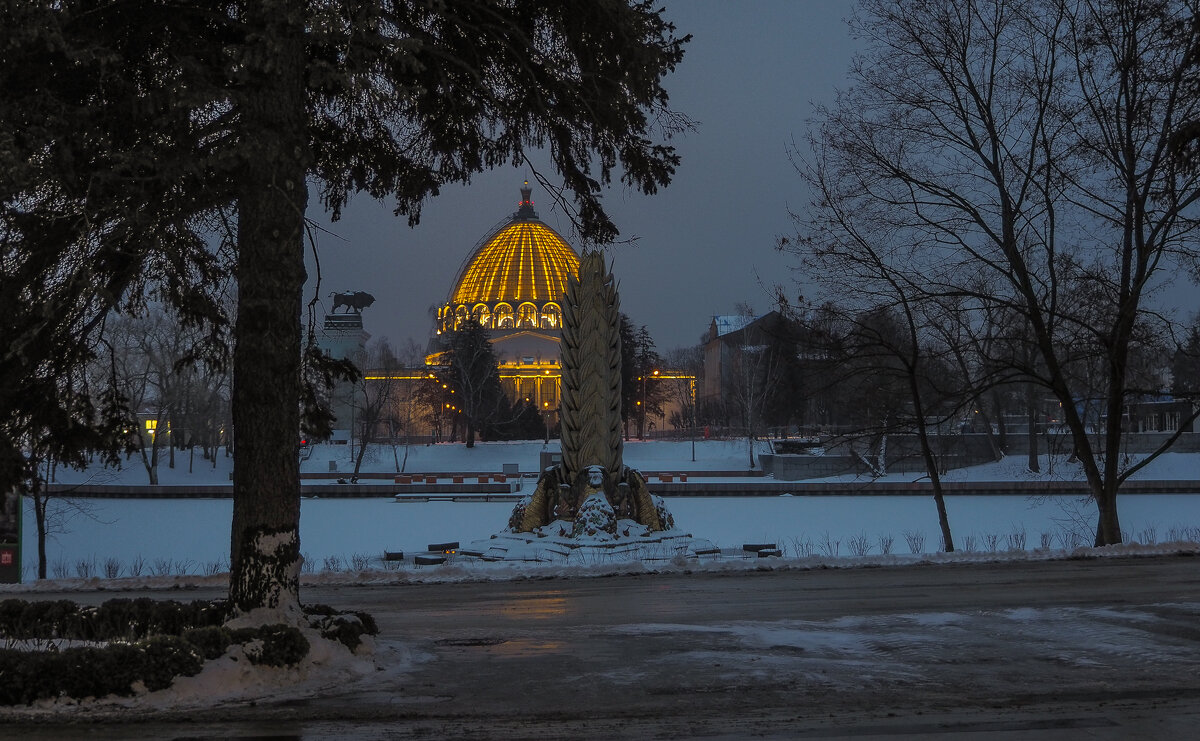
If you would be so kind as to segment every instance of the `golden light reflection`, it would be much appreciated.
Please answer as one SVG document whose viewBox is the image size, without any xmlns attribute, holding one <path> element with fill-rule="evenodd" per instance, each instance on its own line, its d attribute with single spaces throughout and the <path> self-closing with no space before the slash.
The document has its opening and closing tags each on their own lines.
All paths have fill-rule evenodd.
<svg viewBox="0 0 1200 741">
<path fill-rule="evenodd" d="M 539 641 L 528 639 L 513 639 L 491 646 L 485 647 L 487 652 L 499 658 L 519 658 L 560 652 L 564 645 L 563 641 Z"/>
<path fill-rule="evenodd" d="M 508 602 L 501 603 L 498 608 L 499 612 L 506 617 L 523 620 L 553 619 L 565 616 L 569 613 L 569 603 L 561 591 L 557 590 L 523 596 Z"/>
</svg>

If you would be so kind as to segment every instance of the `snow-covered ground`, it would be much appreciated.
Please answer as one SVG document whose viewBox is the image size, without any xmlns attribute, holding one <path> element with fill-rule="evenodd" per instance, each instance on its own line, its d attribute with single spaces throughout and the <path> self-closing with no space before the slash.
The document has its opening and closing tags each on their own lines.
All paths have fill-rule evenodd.
<svg viewBox="0 0 1200 741">
<path fill-rule="evenodd" d="M 743 543 L 775 543 L 790 557 L 896 556 L 940 551 L 936 510 L 928 496 L 784 496 L 780 497 L 671 497 L 666 501 L 680 529 L 725 549 L 739 549 Z M 51 577 L 103 576 L 107 568 L 123 575 L 207 574 L 226 570 L 232 502 L 227 499 L 62 499 L 51 502 L 55 525 L 46 550 Z M 305 499 L 302 505 L 301 546 L 313 575 L 357 572 L 364 563 L 378 569 L 383 551 L 419 551 L 434 543 L 485 540 L 505 527 L 513 502 L 439 502 L 397 503 L 384 493 L 376 499 Z M 1011 550 L 1068 550 L 1088 542 L 1094 522 L 1094 505 L 1076 496 L 951 496 L 947 502 L 956 548 L 984 555 Z M 1120 512 L 1128 538 L 1144 545 L 1193 538 L 1200 527 L 1200 495 L 1137 494 L 1122 498 Z M 693 471 L 695 480 L 705 480 L 701 472 L 747 469 L 746 441 L 698 441 L 693 463 L 690 442 L 630 442 L 624 447 L 627 464 L 646 470 Z M 535 472 L 544 445 L 538 442 L 480 444 L 470 451 L 459 443 L 411 447 L 406 471 L 500 471 L 504 463 L 518 463 L 522 472 Z M 1023 457 L 950 472 L 947 478 L 956 481 L 1078 480 L 1078 466 L 1045 457 L 1040 475 L 1027 473 Z M 228 483 L 231 460 L 221 456 L 215 466 L 196 459 L 189 475 L 186 456 L 178 456 L 175 469 L 160 465 L 161 484 Z M 1183 480 L 1200 478 L 1200 454 L 1166 454 L 1136 476 L 1148 480 Z M 57 471 L 58 482 L 145 484 L 145 471 L 136 457 L 122 470 Z M 351 464 L 348 446 L 318 446 L 303 466 L 303 471 L 328 471 L 331 459 L 342 472 Z M 23 562 L 26 578 L 31 578 L 36 560 L 33 514 L 26 508 Z M 363 470 L 395 471 L 391 448 L 372 449 Z M 888 481 L 916 481 L 917 474 L 891 474 Z M 847 481 L 855 477 L 831 477 L 830 481 Z"/>
<path fill-rule="evenodd" d="M 372 445 L 365 456 L 360 472 L 396 474 L 399 462 L 404 472 L 502 472 L 504 464 L 517 464 L 524 475 L 538 473 L 540 452 L 560 450 L 557 439 L 548 445 L 538 441 L 480 443 L 470 450 L 460 443 L 409 446 L 405 460 L 405 446 Z M 696 480 L 704 480 L 702 472 L 750 472 L 748 445 L 745 440 L 697 440 L 694 444 L 689 441 L 632 441 L 624 442 L 624 463 L 644 471 L 696 473 Z M 1081 466 L 1067 462 L 1064 456 L 1041 456 L 1041 474 L 1029 473 L 1024 456 L 1010 456 L 1002 461 L 953 470 L 944 477 L 948 481 L 1083 481 Z M 168 486 L 229 484 L 232 469 L 232 458 L 220 453 L 215 462 L 177 452 L 175 468 L 170 468 L 164 451 L 158 467 L 159 484 Z M 149 476 L 136 454 L 117 469 L 94 466 L 81 471 L 59 467 L 55 472 L 55 483 L 68 484 L 147 485 Z M 1136 480 L 1194 480 L 1200 478 L 1200 453 L 1166 453 L 1132 476 Z M 353 472 L 353 451 L 348 445 L 317 445 L 301 463 L 301 473 L 346 476 Z M 843 475 L 811 479 L 818 482 L 847 482 L 871 480 L 864 475 Z M 889 482 L 914 481 L 923 477 L 915 473 L 890 473 L 879 480 Z M 759 454 L 771 452 L 767 441 L 756 442 L 755 461 L 757 467 Z M 385 479 L 364 479 L 359 483 L 392 483 Z M 1138 462 L 1141 456 L 1133 455 L 1128 463 Z"/>
</svg>

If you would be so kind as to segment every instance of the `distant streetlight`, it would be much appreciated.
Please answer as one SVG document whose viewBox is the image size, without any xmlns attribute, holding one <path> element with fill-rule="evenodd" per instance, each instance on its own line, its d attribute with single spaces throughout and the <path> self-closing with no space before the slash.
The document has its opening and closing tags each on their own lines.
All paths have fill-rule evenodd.
<svg viewBox="0 0 1200 741">
<path fill-rule="evenodd" d="M 647 390 L 646 386 L 647 376 L 641 376 L 639 379 L 642 385 L 641 392 L 641 400 L 636 403 L 639 408 L 639 439 L 645 439 L 645 418 L 647 405 L 646 400 Z M 653 370 L 649 378 L 657 378 L 660 374 L 660 370 Z"/>
</svg>

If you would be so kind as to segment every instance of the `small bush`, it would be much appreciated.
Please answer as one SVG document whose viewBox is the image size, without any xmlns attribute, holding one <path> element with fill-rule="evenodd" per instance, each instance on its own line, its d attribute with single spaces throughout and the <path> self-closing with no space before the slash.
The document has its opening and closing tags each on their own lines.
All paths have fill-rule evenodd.
<svg viewBox="0 0 1200 741">
<path fill-rule="evenodd" d="M 94 557 L 77 560 L 75 564 L 75 572 L 77 577 L 86 579 L 94 576 L 96 572 L 96 562 Z"/>
<path fill-rule="evenodd" d="M 903 534 L 911 554 L 920 554 L 924 552 L 925 542 L 925 534 L 920 531 L 905 531 Z"/>
<path fill-rule="evenodd" d="M 792 550 L 796 558 L 804 558 L 811 557 L 814 553 L 815 547 L 811 540 L 807 538 L 791 538 Z"/>
<path fill-rule="evenodd" d="M 849 538 L 848 543 L 848 548 L 853 555 L 861 557 L 867 555 L 871 549 L 870 539 L 864 531 L 858 534 Z"/>
<path fill-rule="evenodd" d="M 223 655 L 229 646 L 232 640 L 229 629 L 218 626 L 208 626 L 190 629 L 184 632 L 183 638 L 198 650 L 205 660 L 214 660 Z"/>
<path fill-rule="evenodd" d="M 878 542 L 880 553 L 883 555 L 889 555 L 892 551 L 894 544 L 894 537 L 892 534 L 882 535 L 882 534 L 878 536 Z"/>
<path fill-rule="evenodd" d="M 377 624 L 372 616 L 366 612 L 341 613 L 328 605 L 320 604 L 304 606 L 304 611 L 309 617 L 310 624 L 319 631 L 324 638 L 338 641 L 352 651 L 361 644 L 363 635 L 377 635 L 379 631 Z"/>
<path fill-rule="evenodd" d="M 839 555 L 840 540 L 833 540 L 827 530 L 818 544 L 821 552 L 824 556 L 832 558 Z"/>
<path fill-rule="evenodd" d="M 232 642 L 244 644 L 247 657 L 252 664 L 277 667 L 289 666 L 297 663 L 307 656 L 310 645 L 297 628 L 281 624 L 277 624 L 251 628 L 247 628 L 231 631 Z"/>
<path fill-rule="evenodd" d="M 105 558 L 103 569 L 105 578 L 112 579 L 119 577 L 121 570 L 121 563 L 119 559 L 113 557 Z"/>
<path fill-rule="evenodd" d="M 1009 551 L 1024 551 L 1026 547 L 1026 532 L 1024 529 L 1018 530 L 1015 529 L 1006 536 Z"/>
<path fill-rule="evenodd" d="M 170 686 L 176 676 L 193 676 L 201 671 L 203 659 L 199 651 L 182 637 L 173 635 L 161 635 L 150 638 L 141 644 L 145 657 L 142 679 L 147 689 L 153 691 L 164 689 Z"/>
</svg>

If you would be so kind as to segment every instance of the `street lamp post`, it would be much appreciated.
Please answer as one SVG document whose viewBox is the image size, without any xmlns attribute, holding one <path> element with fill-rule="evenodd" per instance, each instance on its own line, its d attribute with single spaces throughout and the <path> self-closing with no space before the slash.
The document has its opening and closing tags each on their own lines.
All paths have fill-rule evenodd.
<svg viewBox="0 0 1200 741">
<path fill-rule="evenodd" d="M 646 380 L 644 376 L 638 378 L 642 383 L 641 396 L 641 400 L 637 402 L 639 409 L 639 416 L 638 431 L 639 439 L 645 440 L 645 408 L 646 386 Z"/>
<path fill-rule="evenodd" d="M 639 379 L 642 385 L 641 392 L 641 400 L 637 402 L 640 409 L 639 418 L 639 438 L 645 440 L 645 428 L 647 401 L 646 397 L 647 393 L 646 381 L 648 377 L 642 375 Z M 653 370 L 650 377 L 658 378 L 660 370 Z"/>
</svg>

